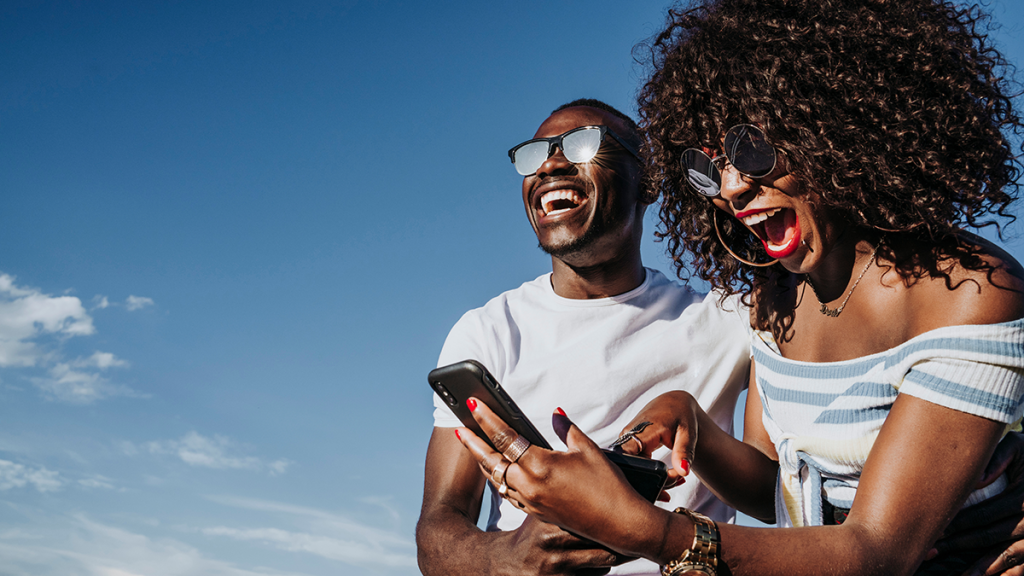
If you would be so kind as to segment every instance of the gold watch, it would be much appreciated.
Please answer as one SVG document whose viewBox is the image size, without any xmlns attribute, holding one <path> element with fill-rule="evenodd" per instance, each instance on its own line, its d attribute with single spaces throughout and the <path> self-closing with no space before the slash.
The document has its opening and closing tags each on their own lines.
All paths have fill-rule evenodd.
<svg viewBox="0 0 1024 576">
<path fill-rule="evenodd" d="M 683 553 L 681 557 L 666 564 L 661 570 L 662 576 L 678 576 L 695 573 L 707 576 L 717 576 L 718 552 L 720 541 L 719 531 L 716 524 L 711 518 L 679 506 L 672 512 L 687 515 L 695 523 L 695 535 L 693 543 L 690 548 Z"/>
</svg>

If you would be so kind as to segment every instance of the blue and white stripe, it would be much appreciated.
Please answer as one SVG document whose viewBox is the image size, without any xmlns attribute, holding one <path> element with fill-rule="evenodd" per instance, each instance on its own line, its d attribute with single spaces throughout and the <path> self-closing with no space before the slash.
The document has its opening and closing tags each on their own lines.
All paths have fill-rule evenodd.
<svg viewBox="0 0 1024 576">
<path fill-rule="evenodd" d="M 753 358 L 756 364 L 756 382 L 763 405 L 763 423 L 779 454 L 780 466 L 777 500 L 777 517 L 781 525 L 821 525 L 822 496 L 837 507 L 851 507 L 860 475 L 873 443 L 898 394 L 907 394 L 960 411 L 1019 427 L 1024 408 L 1024 319 L 1000 324 L 945 327 L 922 334 L 891 350 L 852 360 L 822 363 L 794 361 L 782 357 L 768 333 L 754 332 L 752 339 Z M 974 494 L 968 502 L 979 501 L 1003 488 L 993 485 L 983 494 Z"/>
</svg>

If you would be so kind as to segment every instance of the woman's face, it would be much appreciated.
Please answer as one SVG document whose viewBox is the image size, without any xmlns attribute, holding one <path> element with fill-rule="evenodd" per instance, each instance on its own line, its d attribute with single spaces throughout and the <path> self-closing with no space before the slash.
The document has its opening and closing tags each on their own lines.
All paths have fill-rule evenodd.
<svg viewBox="0 0 1024 576">
<path fill-rule="evenodd" d="M 738 219 L 761 240 L 765 250 L 772 258 L 777 258 L 787 270 L 796 273 L 806 273 L 814 269 L 829 250 L 843 228 L 842 224 L 829 217 L 826 211 L 820 207 L 818 194 L 806 191 L 801 182 L 787 169 L 781 156 L 773 172 L 764 177 L 754 178 L 742 174 L 728 163 L 722 169 L 721 194 L 711 200 L 717 208 Z"/>
</svg>

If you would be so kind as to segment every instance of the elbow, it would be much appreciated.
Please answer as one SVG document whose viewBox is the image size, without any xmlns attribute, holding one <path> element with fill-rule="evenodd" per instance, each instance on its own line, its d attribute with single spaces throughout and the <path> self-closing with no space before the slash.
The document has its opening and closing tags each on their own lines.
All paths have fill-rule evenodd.
<svg viewBox="0 0 1024 576">
<path fill-rule="evenodd" d="M 845 533 L 841 541 L 846 543 L 848 553 L 846 557 L 852 560 L 846 573 L 867 576 L 912 576 L 923 559 L 924 551 L 917 555 L 907 552 L 913 547 L 890 534 L 886 534 L 879 530 L 847 523 L 839 527 Z"/>
</svg>

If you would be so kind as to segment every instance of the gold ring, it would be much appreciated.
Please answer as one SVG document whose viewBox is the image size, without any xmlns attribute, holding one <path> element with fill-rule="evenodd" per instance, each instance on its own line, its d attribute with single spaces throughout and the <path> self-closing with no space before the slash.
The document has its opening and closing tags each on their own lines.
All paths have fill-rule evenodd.
<svg viewBox="0 0 1024 576">
<path fill-rule="evenodd" d="M 517 435 L 517 436 L 510 446 L 505 450 L 503 454 L 510 463 L 516 463 L 522 455 L 531 445 L 531 444 L 526 438 L 521 435 Z"/>
<path fill-rule="evenodd" d="M 505 475 L 508 468 L 511 463 L 503 459 L 494 468 L 491 473 L 491 481 L 495 486 L 499 487 L 499 492 L 501 486 L 505 485 Z"/>
</svg>

